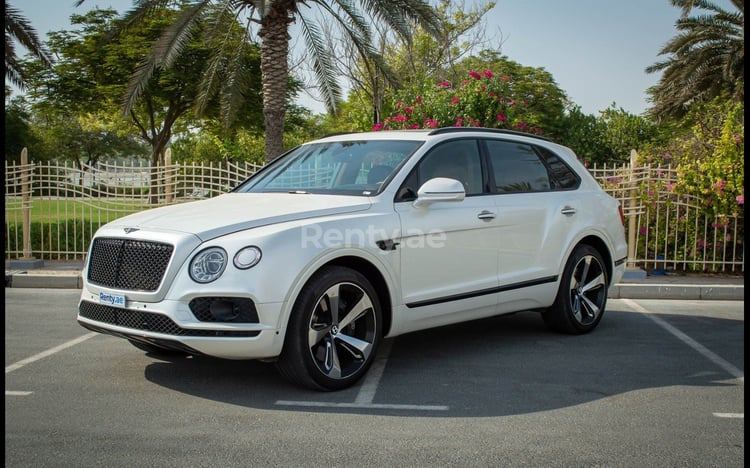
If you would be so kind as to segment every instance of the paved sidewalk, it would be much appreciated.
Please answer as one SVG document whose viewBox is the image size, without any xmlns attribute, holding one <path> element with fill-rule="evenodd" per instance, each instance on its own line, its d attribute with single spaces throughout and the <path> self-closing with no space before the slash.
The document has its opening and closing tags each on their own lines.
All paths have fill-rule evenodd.
<svg viewBox="0 0 750 468">
<path fill-rule="evenodd" d="M 652 275 L 640 270 L 631 270 L 626 273 L 622 281 L 610 288 L 609 297 L 615 299 L 629 298 L 634 299 L 738 300 L 744 301 L 744 276 L 739 275 L 717 274 L 702 275 L 694 274 L 672 274 Z M 83 265 L 81 261 L 46 261 L 38 268 L 18 268 L 19 262 L 5 262 L 5 287 L 22 288 L 45 288 L 82 289 L 81 273 Z"/>
</svg>

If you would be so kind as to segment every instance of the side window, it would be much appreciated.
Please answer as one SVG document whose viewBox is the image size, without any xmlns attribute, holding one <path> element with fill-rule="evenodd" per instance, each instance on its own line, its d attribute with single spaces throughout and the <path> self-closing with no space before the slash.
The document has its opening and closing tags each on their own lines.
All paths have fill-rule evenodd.
<svg viewBox="0 0 750 468">
<path fill-rule="evenodd" d="M 420 186 L 429 179 L 436 177 L 444 177 L 456 179 L 463 183 L 467 195 L 482 194 L 482 175 L 480 157 L 476 140 L 470 139 L 461 139 L 440 144 L 431 150 L 421 161 L 417 167 L 417 185 Z"/>
<path fill-rule="evenodd" d="M 544 159 L 549 169 L 550 177 L 553 183 L 554 189 L 558 190 L 575 189 L 580 183 L 580 177 L 568 167 L 557 154 L 546 148 L 538 146 L 537 149 Z"/>
<path fill-rule="evenodd" d="M 551 187 L 549 176 L 546 167 L 532 147 L 526 144 L 508 141 L 487 140 L 487 146 L 495 182 L 497 192 L 501 193 L 550 191 Z"/>
</svg>

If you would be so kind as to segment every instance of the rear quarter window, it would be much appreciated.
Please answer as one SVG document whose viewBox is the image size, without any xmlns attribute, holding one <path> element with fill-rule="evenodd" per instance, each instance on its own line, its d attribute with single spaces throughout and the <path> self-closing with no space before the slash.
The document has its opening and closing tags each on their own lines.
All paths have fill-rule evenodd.
<svg viewBox="0 0 750 468">
<path fill-rule="evenodd" d="M 552 151 L 543 147 L 535 147 L 545 162 L 549 170 L 550 179 L 554 190 L 569 190 L 577 188 L 580 183 L 580 178 L 570 167 L 566 165 L 561 157 Z"/>
</svg>

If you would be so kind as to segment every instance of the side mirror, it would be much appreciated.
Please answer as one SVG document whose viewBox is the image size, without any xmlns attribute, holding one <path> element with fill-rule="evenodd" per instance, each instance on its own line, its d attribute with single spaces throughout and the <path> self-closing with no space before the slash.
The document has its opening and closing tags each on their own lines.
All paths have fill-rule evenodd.
<svg viewBox="0 0 750 468">
<path fill-rule="evenodd" d="M 464 200 L 465 196 L 465 192 L 463 184 L 457 180 L 449 178 L 437 177 L 425 182 L 418 190 L 417 199 L 413 202 L 413 206 L 417 207 L 424 206 L 437 202 L 458 202 Z"/>
</svg>

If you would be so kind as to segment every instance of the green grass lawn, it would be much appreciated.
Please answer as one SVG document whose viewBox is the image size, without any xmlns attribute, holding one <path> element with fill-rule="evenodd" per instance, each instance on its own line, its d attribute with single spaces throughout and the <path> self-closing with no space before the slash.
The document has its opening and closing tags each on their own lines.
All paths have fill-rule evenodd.
<svg viewBox="0 0 750 468">
<path fill-rule="evenodd" d="M 111 220 L 149 208 L 147 204 L 140 201 L 126 200 L 89 200 L 51 199 L 33 199 L 31 203 L 31 220 L 39 222 L 53 222 L 71 219 Z M 21 222 L 23 217 L 22 210 L 22 204 L 20 198 L 5 198 L 5 217 L 6 223 Z"/>
</svg>

